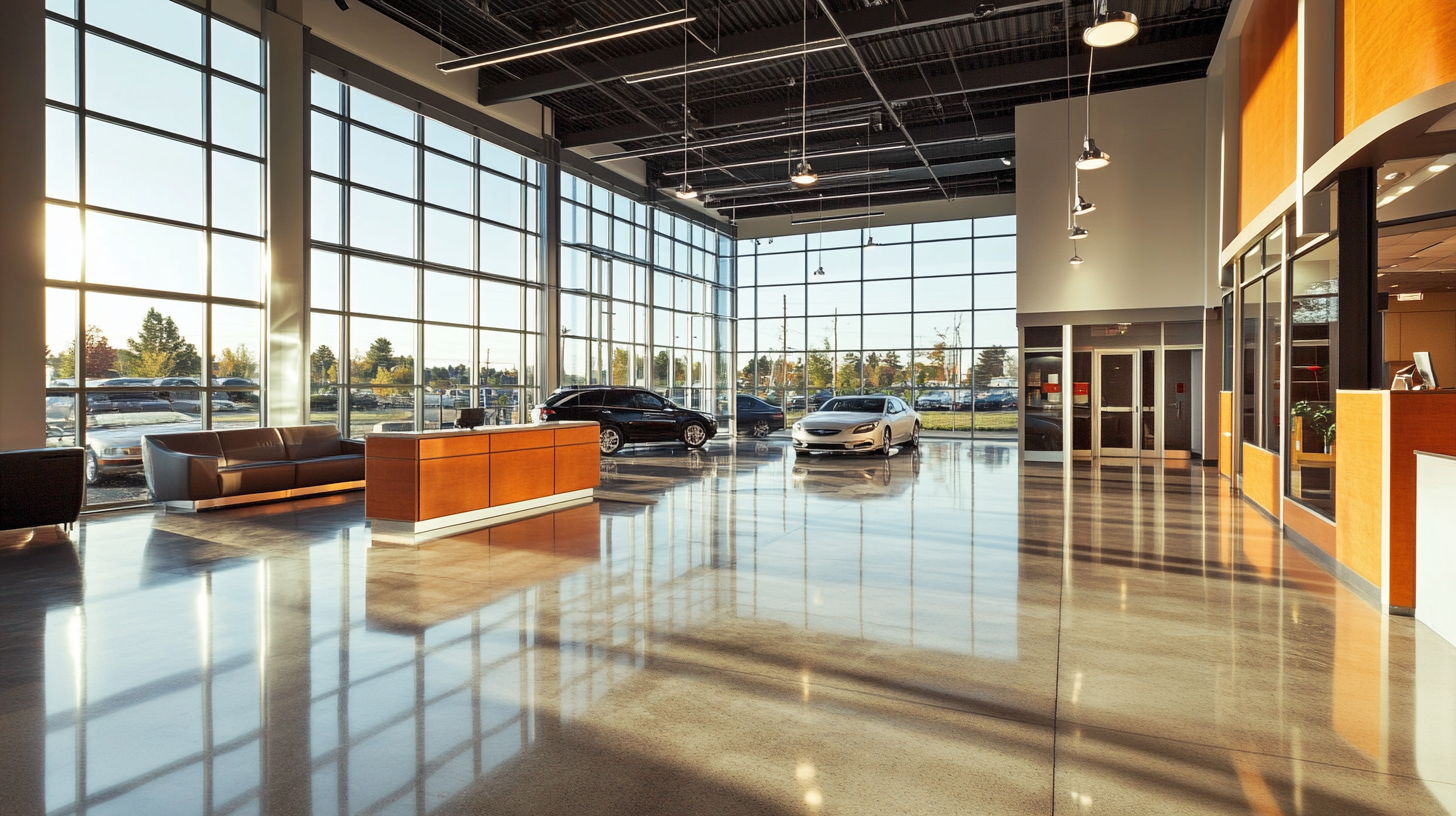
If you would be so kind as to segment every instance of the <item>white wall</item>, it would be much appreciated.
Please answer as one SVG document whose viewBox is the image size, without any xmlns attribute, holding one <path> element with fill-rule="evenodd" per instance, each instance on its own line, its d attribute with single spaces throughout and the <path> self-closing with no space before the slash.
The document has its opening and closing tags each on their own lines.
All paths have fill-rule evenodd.
<svg viewBox="0 0 1456 816">
<path fill-rule="evenodd" d="M 1111 166 L 1082 174 L 1082 195 L 1099 209 L 1079 220 L 1092 236 L 1077 242 L 1068 241 L 1069 165 L 1082 147 L 1085 99 L 1071 100 L 1071 144 L 1067 138 L 1069 106 L 1064 100 L 1019 107 L 1016 118 L 1018 253 L 1018 314 L 1037 314 L 1205 307 L 1207 258 L 1206 239 L 1205 79 L 1093 96 L 1093 137 L 1113 158 Z M 1078 267 L 1067 263 L 1075 250 L 1086 261 Z"/>
</svg>

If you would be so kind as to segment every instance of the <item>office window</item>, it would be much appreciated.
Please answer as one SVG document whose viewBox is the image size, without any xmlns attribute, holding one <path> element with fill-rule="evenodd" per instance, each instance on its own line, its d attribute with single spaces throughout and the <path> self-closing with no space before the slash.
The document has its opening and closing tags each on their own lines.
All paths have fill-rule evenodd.
<svg viewBox="0 0 1456 816">
<path fill-rule="evenodd" d="M 143 434 L 259 426 L 263 357 L 263 54 L 260 36 L 190 5 L 166 0 L 89 0 L 72 8 L 47 12 L 47 314 L 47 444 L 86 447 L 87 505 L 94 507 L 146 500 L 140 448 Z"/>
<path fill-rule="evenodd" d="M 451 428 L 460 407 L 484 406 L 489 424 L 520 423 L 538 395 L 539 215 L 540 165 L 444 122 L 425 117 L 374 94 L 316 73 L 311 77 L 313 205 L 310 421 L 338 425 L 350 436 L 375 431 Z"/>
<path fill-rule="evenodd" d="M 1240 405 L 1243 441 L 1276 453 L 1281 452 L 1283 436 L 1282 410 L 1284 350 L 1283 340 L 1284 320 L 1283 229 L 1279 227 L 1264 237 L 1240 259 L 1240 278 L 1243 282 L 1240 307 L 1241 381 Z"/>
<path fill-rule="evenodd" d="M 1338 272 L 1339 242 L 1334 238 L 1290 262 L 1289 352 L 1288 356 L 1289 434 L 1287 491 L 1290 498 L 1332 520 L 1335 512 L 1335 468 L 1337 355 L 1334 351 L 1338 338 L 1339 281 Z"/>
</svg>

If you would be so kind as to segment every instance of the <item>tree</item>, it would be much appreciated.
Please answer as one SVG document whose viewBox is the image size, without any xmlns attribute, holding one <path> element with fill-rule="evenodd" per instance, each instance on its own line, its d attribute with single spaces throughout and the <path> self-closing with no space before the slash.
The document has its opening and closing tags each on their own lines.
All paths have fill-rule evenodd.
<svg viewBox="0 0 1456 816">
<path fill-rule="evenodd" d="M 837 373 L 837 387 L 841 390 L 855 391 L 861 388 L 862 384 L 860 370 L 861 362 L 858 354 L 854 352 L 847 352 L 842 355 L 842 360 Z"/>
<path fill-rule="evenodd" d="M 833 383 L 835 373 L 831 353 L 832 349 L 829 341 L 825 339 L 822 344 L 822 348 L 811 350 L 808 355 L 806 366 L 810 387 L 823 388 L 830 387 Z"/>
<path fill-rule="evenodd" d="M 84 340 L 85 378 L 102 378 L 112 376 L 117 369 L 117 351 L 111 347 L 107 338 L 97 326 L 89 325 L 86 330 Z M 56 359 L 54 375 L 59 378 L 74 378 L 76 374 L 76 344 L 74 339 Z"/>
<path fill-rule="evenodd" d="M 946 380 L 946 355 L 947 345 L 944 338 L 936 343 L 926 355 L 928 374 L 928 379 L 944 384 Z"/>
<path fill-rule="evenodd" d="M 665 350 L 659 350 L 654 356 L 652 370 L 652 381 L 655 388 L 667 388 L 670 374 L 670 353 Z"/>
<path fill-rule="evenodd" d="M 973 369 L 973 382 L 976 388 L 987 387 L 992 379 L 1006 376 L 1007 353 L 1005 348 L 1000 346 L 994 346 L 980 351 Z"/>
<path fill-rule="evenodd" d="M 310 356 L 310 365 L 313 382 L 336 382 L 338 378 L 338 361 L 332 350 L 326 345 L 321 344 Z"/>
<path fill-rule="evenodd" d="M 218 361 L 213 367 L 218 377 L 233 377 L 251 379 L 256 378 L 258 374 L 258 362 L 246 344 L 241 343 L 235 348 L 228 348 L 223 350 Z"/>
<path fill-rule="evenodd" d="M 367 367 L 365 376 L 371 379 L 377 377 L 381 369 L 390 369 L 396 364 L 396 359 L 393 354 L 392 342 L 386 337 L 378 337 L 371 345 L 364 355 L 363 361 Z"/>
<path fill-rule="evenodd" d="M 627 350 L 623 348 L 614 348 L 612 352 L 611 372 L 612 382 L 619 385 L 631 383 L 630 374 L 630 358 Z"/>
<path fill-rule="evenodd" d="M 201 372 L 201 361 L 195 345 L 186 341 L 172 318 L 161 314 L 156 308 L 149 308 L 137 336 L 127 341 L 127 349 L 132 356 L 129 367 L 136 376 L 160 376 L 197 374 Z M 155 369 L 164 362 L 168 365 L 167 370 L 157 374 L 146 373 Z"/>
</svg>

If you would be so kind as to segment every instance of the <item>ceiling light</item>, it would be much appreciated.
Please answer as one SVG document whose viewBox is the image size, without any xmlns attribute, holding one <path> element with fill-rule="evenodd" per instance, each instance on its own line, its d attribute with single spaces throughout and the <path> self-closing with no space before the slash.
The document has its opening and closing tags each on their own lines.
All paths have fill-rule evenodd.
<svg viewBox="0 0 1456 816">
<path fill-rule="evenodd" d="M 793 129 L 781 130 L 695 141 L 695 148 L 700 149 L 722 147 L 763 140 L 774 139 L 793 135 Z M 678 152 L 679 147 L 653 147 L 591 157 L 592 161 L 600 163 L 635 158 L 642 158 Z M 862 118 L 856 120 L 819 125 L 804 132 L 816 133 L 843 129 L 853 127 L 864 127 L 867 122 Z M 727 165 L 728 168 L 744 165 Z M 782 161 L 781 157 L 772 161 Z M 896 144 L 895 148 L 904 147 Z"/>
<path fill-rule="evenodd" d="M 1384 206 L 1396 200 L 1397 196 L 1392 195 L 1388 195 L 1379 200 L 1378 206 Z"/>
<path fill-rule="evenodd" d="M 1079 226 L 1074 226 L 1071 231 L 1070 238 L 1072 240 L 1080 240 L 1089 236 L 1089 233 L 1086 229 Z"/>
<path fill-rule="evenodd" d="M 1408 186 L 1404 186 L 1398 189 L 1397 192 L 1399 194 L 1403 194 L 1409 192 L 1414 189 L 1414 186 Z"/>
<path fill-rule="evenodd" d="M 826 275 L 826 271 L 824 269 L 821 264 L 812 274 L 815 276 L 822 276 Z"/>
<path fill-rule="evenodd" d="M 907 145 L 897 144 L 855 149 L 807 154 L 806 159 L 819 158 L 885 151 L 906 149 Z M 785 161 L 781 156 L 776 158 L 725 164 L 718 164 L 710 165 L 710 169 L 726 170 L 768 164 L 777 164 Z M 688 171 L 664 171 L 662 175 L 668 176 L 685 175 Z M 711 142 L 699 142 L 700 146 L 712 147 Z"/>
<path fill-rule="evenodd" d="M 1093 212 L 1097 209 L 1096 205 L 1088 202 L 1078 194 L 1077 203 L 1072 209 L 1073 215 L 1084 215 Z"/>
<path fill-rule="evenodd" d="M 672 78 L 705 71 L 726 69 L 765 61 L 795 58 L 804 53 L 810 53 L 846 47 L 846 43 L 840 39 L 810 44 L 807 49 L 800 46 L 794 46 L 757 52 L 740 56 L 709 60 L 693 64 L 686 69 L 675 67 L 670 69 L 632 74 L 621 78 L 628 83 L 637 84 L 656 80 Z"/>
<path fill-rule="evenodd" d="M 855 213 L 826 216 L 819 216 L 798 220 L 792 220 L 790 225 L 797 225 L 823 223 L 845 220 L 849 220 L 883 216 L 886 214 L 882 211 L 865 213 Z"/>
<path fill-rule="evenodd" d="M 872 234 L 868 239 L 863 248 L 867 250 L 876 248 L 879 246 L 874 240 Z"/>
<path fill-rule="evenodd" d="M 1387 181 L 1394 181 L 1405 177 L 1406 173 L 1399 171 L 1395 171 L 1385 175 L 1384 178 Z"/>
<path fill-rule="evenodd" d="M 807 161 L 800 161 L 790 177 L 791 182 L 801 187 L 807 187 L 816 183 L 818 179 L 818 175 Z"/>
<path fill-rule="evenodd" d="M 1094 138 L 1087 138 L 1084 143 L 1084 150 L 1076 162 L 1077 169 L 1091 170 L 1103 168 L 1110 164 L 1110 155 L 1096 146 Z"/>
<path fill-rule="evenodd" d="M 1084 30 L 1083 39 L 1086 44 L 1095 48 L 1116 46 L 1127 42 L 1135 37 L 1139 31 L 1137 16 L 1129 12 L 1116 12 L 1108 13 L 1104 11 L 1095 18 L 1092 26 Z"/>
<path fill-rule="evenodd" d="M 1083 259 L 1078 255 L 1074 254 L 1070 260 L 1069 263 L 1074 266 L 1078 266 L 1083 263 Z"/>
<path fill-rule="evenodd" d="M 685 10 L 666 12 L 626 22 L 609 25 L 550 39 L 525 44 L 487 53 L 438 63 L 436 67 L 446 73 L 482 67 L 546 54 L 566 49 L 600 42 L 676 25 L 685 25 L 695 20 L 697 16 L 689 14 Z"/>
<path fill-rule="evenodd" d="M 675 197 L 681 200 L 689 200 L 697 198 L 699 192 L 691 186 L 685 179 L 674 191 Z"/>
<path fill-rule="evenodd" d="M 726 208 L 730 206 L 740 209 L 762 206 L 799 203 L 847 198 L 857 198 L 866 194 L 860 193 L 826 196 L 819 196 L 811 198 L 799 198 L 759 201 L 726 205 L 720 205 L 719 209 Z M 921 185 L 914 187 L 875 191 L 872 195 L 892 195 L 919 192 L 931 189 L 930 185 Z"/>
</svg>

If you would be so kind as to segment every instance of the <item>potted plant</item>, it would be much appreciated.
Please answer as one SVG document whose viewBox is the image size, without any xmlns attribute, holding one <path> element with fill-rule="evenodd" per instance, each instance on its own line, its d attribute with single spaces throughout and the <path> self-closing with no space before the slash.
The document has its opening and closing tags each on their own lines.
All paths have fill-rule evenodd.
<svg viewBox="0 0 1456 816">
<path fill-rule="evenodd" d="M 1336 428 L 1334 410 L 1325 404 L 1301 401 L 1295 403 L 1290 410 L 1292 414 L 1303 419 L 1305 427 L 1318 433 L 1322 440 L 1325 453 L 1333 454 L 1333 450 Z"/>
</svg>

